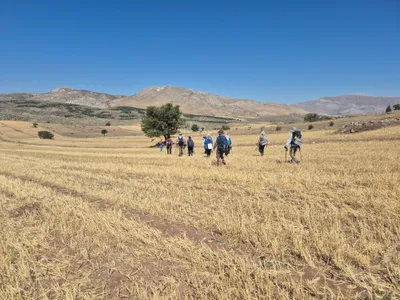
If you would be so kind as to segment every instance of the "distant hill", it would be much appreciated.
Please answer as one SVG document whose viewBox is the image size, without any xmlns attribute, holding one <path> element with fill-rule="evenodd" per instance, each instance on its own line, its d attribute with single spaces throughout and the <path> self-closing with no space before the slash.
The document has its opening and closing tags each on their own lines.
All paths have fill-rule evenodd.
<svg viewBox="0 0 400 300">
<path fill-rule="evenodd" d="M 66 87 L 63 88 L 59 88 L 47 93 L 40 94 L 26 93 L 0 94 L 0 101 L 19 100 L 27 100 L 43 102 L 60 103 L 74 104 L 88 106 L 98 108 L 110 108 L 110 102 L 124 96 L 117 96 L 111 95 L 104 93 L 99 93 L 86 90 L 77 90 Z"/>
<path fill-rule="evenodd" d="M 151 87 L 143 89 L 142 91 L 135 95 L 118 99 L 111 102 L 111 106 L 131 106 L 140 108 L 144 108 L 150 105 L 158 106 L 170 102 L 175 104 L 179 104 L 184 113 L 204 115 L 233 116 L 254 116 L 277 115 L 304 114 L 305 110 L 291 106 L 274 103 L 267 103 L 250 100 L 236 99 L 217 95 L 199 91 L 195 91 L 178 87 L 167 86 L 165 87 Z"/>
<path fill-rule="evenodd" d="M 294 107 L 317 113 L 331 115 L 349 115 L 384 113 L 388 105 L 400 104 L 400 97 L 376 97 L 368 95 L 342 95 L 335 97 L 326 97 L 315 100 L 297 103 L 292 106 Z"/>
</svg>

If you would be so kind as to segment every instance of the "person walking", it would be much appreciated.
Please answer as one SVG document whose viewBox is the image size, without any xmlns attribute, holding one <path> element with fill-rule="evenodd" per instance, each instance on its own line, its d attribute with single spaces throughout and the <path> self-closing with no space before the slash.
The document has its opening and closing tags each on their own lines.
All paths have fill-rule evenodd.
<svg viewBox="0 0 400 300">
<path fill-rule="evenodd" d="M 214 144 L 213 145 L 213 140 L 211 136 L 212 135 L 208 135 L 204 141 L 205 152 L 206 152 L 207 157 L 210 157 Z"/>
<path fill-rule="evenodd" d="M 184 153 L 184 150 L 186 143 L 185 139 L 182 133 L 179 133 L 179 135 L 176 142 L 177 142 L 177 146 L 179 150 L 179 154 L 177 155 L 180 157 L 182 157 Z"/>
<path fill-rule="evenodd" d="M 188 155 L 189 156 L 193 156 L 195 143 L 194 142 L 194 141 L 191 136 L 189 136 L 187 141 Z"/>
<path fill-rule="evenodd" d="M 263 129 L 260 134 L 259 139 L 257 145 L 258 145 L 258 149 L 260 153 L 261 156 L 264 156 L 264 148 L 267 146 L 268 142 L 266 135 Z"/>
<path fill-rule="evenodd" d="M 227 165 L 226 164 L 224 157 L 224 153 L 225 155 L 228 148 L 228 142 L 226 137 L 225 136 L 223 131 L 219 129 L 218 134 L 219 135 L 217 138 L 213 148 L 214 150 L 218 150 L 216 152 L 217 166 Z"/>
<path fill-rule="evenodd" d="M 228 146 L 227 150 L 226 151 L 226 155 L 227 157 L 230 153 L 232 148 L 232 141 L 230 137 L 226 131 L 225 134 L 224 134 L 227 140 Z"/>
<path fill-rule="evenodd" d="M 295 156 L 298 149 L 299 151 L 302 144 L 302 135 L 300 131 L 298 131 L 294 126 L 291 130 L 291 133 L 284 147 L 286 152 L 288 151 L 288 147 L 290 146 L 290 154 L 291 160 L 288 162 L 295 163 L 300 163 L 300 161 L 296 159 L 296 157 Z"/>
<path fill-rule="evenodd" d="M 165 142 L 167 149 L 167 154 L 172 154 L 172 148 L 173 144 L 172 140 L 170 136 L 168 136 Z"/>
</svg>

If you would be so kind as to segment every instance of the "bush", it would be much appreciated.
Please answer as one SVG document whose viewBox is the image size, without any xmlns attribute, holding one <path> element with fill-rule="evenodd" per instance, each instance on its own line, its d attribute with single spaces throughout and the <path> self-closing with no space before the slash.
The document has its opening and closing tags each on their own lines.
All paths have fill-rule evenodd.
<svg viewBox="0 0 400 300">
<path fill-rule="evenodd" d="M 330 127 L 333 127 L 334 126 L 334 122 L 332 120 L 329 124 Z"/>
<path fill-rule="evenodd" d="M 394 106 L 393 104 L 393 109 L 396 110 L 400 110 L 400 104 L 395 104 Z"/>
<path fill-rule="evenodd" d="M 103 129 L 102 131 L 101 129 L 101 134 L 105 135 L 104 136 L 109 132 L 105 129 Z"/>
<path fill-rule="evenodd" d="M 107 126 L 111 126 L 111 124 L 112 123 L 108 122 L 104 125 Z"/>
<path fill-rule="evenodd" d="M 388 113 L 392 112 L 391 106 L 389 104 L 388 107 L 386 109 L 386 113 Z"/>
<path fill-rule="evenodd" d="M 38 123 L 34 122 L 36 123 L 33 123 L 33 127 L 36 128 L 38 127 Z"/>
<path fill-rule="evenodd" d="M 52 132 L 46 131 L 39 131 L 38 134 L 39 138 L 42 139 L 52 139 L 54 138 L 54 134 L 50 133 Z"/>
<path fill-rule="evenodd" d="M 310 125 L 309 123 L 308 130 L 312 130 L 314 127 L 311 123 Z"/>
<path fill-rule="evenodd" d="M 199 131 L 199 126 L 197 124 L 193 124 L 191 128 L 191 130 L 195 132 Z"/>
<path fill-rule="evenodd" d="M 221 128 L 221 130 L 230 130 L 230 127 L 227 125 L 223 125 Z"/>
<path fill-rule="evenodd" d="M 276 130 L 275 128 L 276 131 L 281 131 L 282 127 L 280 126 L 276 126 Z"/>
<path fill-rule="evenodd" d="M 304 120 L 306 122 L 314 122 L 319 120 L 319 115 L 315 113 L 309 113 L 305 115 Z"/>
</svg>

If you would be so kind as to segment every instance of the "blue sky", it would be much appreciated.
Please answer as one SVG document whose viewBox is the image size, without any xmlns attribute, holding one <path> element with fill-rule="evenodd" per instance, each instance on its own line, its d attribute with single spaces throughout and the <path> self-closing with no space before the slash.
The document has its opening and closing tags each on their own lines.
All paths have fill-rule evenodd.
<svg viewBox="0 0 400 300">
<path fill-rule="evenodd" d="M 349 93 L 400 96 L 400 0 L 270 1 L 126 1 L 79 0 L 57 1 L 0 0 L 0 92 L 44 92 L 63 86 L 119 94 L 131 95 L 148 86 L 175 85 L 232 97 L 284 103 L 289 103 Z"/>
</svg>

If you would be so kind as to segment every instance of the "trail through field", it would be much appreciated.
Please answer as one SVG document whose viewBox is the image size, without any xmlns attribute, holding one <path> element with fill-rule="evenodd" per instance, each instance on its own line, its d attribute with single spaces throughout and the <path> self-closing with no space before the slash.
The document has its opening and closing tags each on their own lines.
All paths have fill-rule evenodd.
<svg viewBox="0 0 400 300">
<path fill-rule="evenodd" d="M 343 143 L 335 137 L 326 144 L 305 145 L 305 160 L 299 165 L 275 163 L 283 158 L 283 147 L 267 147 L 265 157 L 255 157 L 249 147 L 235 146 L 234 155 L 227 158 L 228 166 L 220 168 L 213 165 L 214 158 L 206 159 L 198 153 L 193 157 L 168 156 L 157 149 L 144 148 L 148 142 L 142 137 L 137 138 L 137 148 L 114 145 L 114 149 L 83 147 L 70 148 L 48 144 L 41 146 L 0 143 L 0 193 L 2 209 L 0 216 L 3 225 L 0 231 L 2 258 L 1 265 L 0 298 L 9 299 L 49 297 L 100 299 L 271 299 L 345 299 L 354 298 L 369 299 L 391 295 L 394 300 L 400 293 L 400 247 L 400 186 L 400 161 L 396 150 L 400 145 L 395 131 L 390 130 L 383 135 L 389 140 L 379 140 L 374 132 L 363 133 L 364 142 Z M 237 136 L 237 145 L 252 143 L 252 137 Z M 278 144 L 281 134 L 269 138 Z"/>
</svg>

